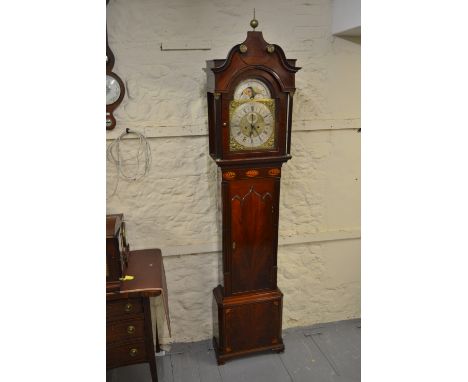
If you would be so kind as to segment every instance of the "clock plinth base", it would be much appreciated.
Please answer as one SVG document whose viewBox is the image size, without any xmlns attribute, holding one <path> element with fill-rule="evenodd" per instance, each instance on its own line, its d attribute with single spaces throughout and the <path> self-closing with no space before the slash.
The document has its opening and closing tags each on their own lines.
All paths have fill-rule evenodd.
<svg viewBox="0 0 468 382">
<path fill-rule="evenodd" d="M 260 352 L 271 351 L 284 352 L 284 345 L 282 339 L 282 294 L 279 289 L 268 291 L 255 292 L 238 294 L 224 297 L 222 287 L 218 286 L 213 291 L 217 312 L 217 321 L 218 331 L 213 339 L 213 343 L 218 364 L 222 365 L 229 359 Z"/>
</svg>

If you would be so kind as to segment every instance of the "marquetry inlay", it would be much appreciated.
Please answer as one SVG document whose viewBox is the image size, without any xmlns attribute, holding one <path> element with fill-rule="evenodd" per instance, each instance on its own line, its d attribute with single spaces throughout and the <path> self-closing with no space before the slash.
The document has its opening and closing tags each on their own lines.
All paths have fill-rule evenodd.
<svg viewBox="0 0 468 382">
<path fill-rule="evenodd" d="M 248 177 L 256 177 L 259 173 L 259 171 L 257 170 L 250 170 L 246 171 L 245 175 Z"/>
<path fill-rule="evenodd" d="M 232 171 L 228 171 L 223 173 L 223 178 L 227 180 L 228 180 L 232 179 L 236 177 L 236 173 Z"/>
<path fill-rule="evenodd" d="M 268 192 L 261 194 L 256 191 L 253 186 L 251 186 L 248 192 L 242 197 L 241 197 L 238 195 L 233 196 L 231 200 L 232 202 L 235 200 L 236 200 L 240 201 L 241 205 L 242 205 L 249 196 L 253 195 L 259 198 L 264 202 L 268 196 L 271 200 L 272 199 L 272 195 Z"/>
</svg>

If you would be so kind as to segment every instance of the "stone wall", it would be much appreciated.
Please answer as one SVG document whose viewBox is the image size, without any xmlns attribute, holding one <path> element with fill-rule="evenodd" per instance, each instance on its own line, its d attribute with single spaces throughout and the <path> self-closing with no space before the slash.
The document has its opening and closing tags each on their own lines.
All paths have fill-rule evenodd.
<svg viewBox="0 0 468 382">
<path fill-rule="evenodd" d="M 173 335 L 170 339 L 161 319 L 159 327 L 164 342 L 205 339 L 212 336 L 211 316 L 212 290 L 219 282 L 219 199 L 215 166 L 208 154 L 205 60 L 225 58 L 230 48 L 245 39 L 254 4 L 250 1 L 132 0 L 111 0 L 108 6 L 108 23 L 109 43 L 116 57 L 115 71 L 126 82 L 127 94 L 115 114 L 118 124 L 115 130 L 107 133 L 107 144 L 128 127 L 148 136 L 152 152 L 152 166 L 149 175 L 135 184 L 117 180 L 115 168 L 108 163 L 107 187 L 108 191 L 107 207 L 108 213 L 123 212 L 127 222 L 128 237 L 133 249 L 160 247 L 163 251 L 168 284 Z M 360 316 L 360 134 L 356 131 L 360 126 L 360 40 L 336 38 L 331 35 L 331 1 L 322 0 L 283 1 L 275 0 L 254 2 L 260 27 L 267 41 L 282 46 L 288 58 L 298 58 L 297 64 L 303 68 L 297 75 L 293 117 L 292 150 L 293 159 L 283 166 L 281 197 L 278 283 L 284 294 L 283 328 Z M 129 138 L 121 144 L 123 157 L 134 157 L 138 142 Z M 160 301 L 154 300 L 154 311 L 161 317 Z"/>
</svg>

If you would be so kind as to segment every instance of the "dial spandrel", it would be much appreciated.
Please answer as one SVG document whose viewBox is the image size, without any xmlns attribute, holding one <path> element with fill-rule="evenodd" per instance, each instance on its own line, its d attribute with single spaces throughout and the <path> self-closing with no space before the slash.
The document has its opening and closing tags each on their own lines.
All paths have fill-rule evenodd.
<svg viewBox="0 0 468 382">
<path fill-rule="evenodd" d="M 106 105 L 109 105 L 114 103 L 119 99 L 121 92 L 120 84 L 119 83 L 114 77 L 107 75 L 106 78 Z"/>
</svg>

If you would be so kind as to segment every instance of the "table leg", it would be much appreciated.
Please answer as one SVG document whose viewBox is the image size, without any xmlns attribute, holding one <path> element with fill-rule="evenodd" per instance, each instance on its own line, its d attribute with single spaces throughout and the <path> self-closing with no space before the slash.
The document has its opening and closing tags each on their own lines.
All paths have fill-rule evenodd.
<svg viewBox="0 0 468 382">
<path fill-rule="evenodd" d="M 154 346 L 152 328 L 152 324 L 150 307 L 149 296 L 142 299 L 143 303 L 145 320 L 145 338 L 147 353 L 147 360 L 149 364 L 152 380 L 152 382 L 158 382 L 155 355 L 154 350 Z"/>
<path fill-rule="evenodd" d="M 161 351 L 158 335 L 157 320 L 155 320 L 155 331 L 156 337 L 155 335 L 156 339 L 156 352 L 158 353 L 162 352 Z"/>
<path fill-rule="evenodd" d="M 152 361 L 150 358 L 149 363 L 152 380 L 152 382 L 158 382 L 158 378 L 157 373 L 155 360 L 153 359 Z"/>
</svg>

